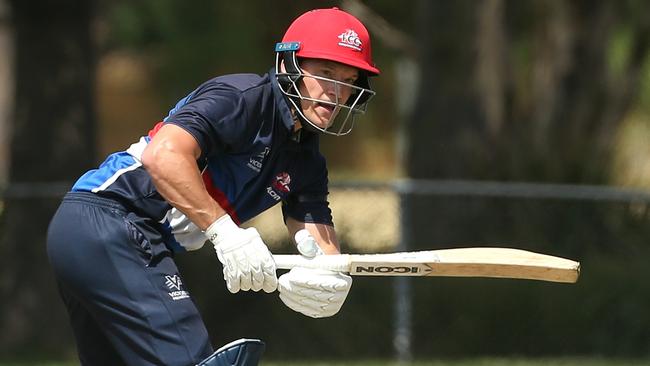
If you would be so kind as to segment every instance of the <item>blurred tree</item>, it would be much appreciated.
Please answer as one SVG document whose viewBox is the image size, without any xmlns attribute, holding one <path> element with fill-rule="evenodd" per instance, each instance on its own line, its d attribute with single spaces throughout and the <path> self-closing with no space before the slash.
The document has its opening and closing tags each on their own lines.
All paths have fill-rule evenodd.
<svg viewBox="0 0 650 366">
<path fill-rule="evenodd" d="M 12 104 L 13 90 L 13 86 L 11 68 L 13 60 L 13 50 L 8 6 L 5 0 L 0 0 L 0 54 L 4 56 L 0 58 L 0 186 L 4 186 L 7 182 L 8 168 L 8 163 L 7 161 L 9 140 L 7 136 L 9 129 L 9 113 Z"/>
<path fill-rule="evenodd" d="M 93 107 L 94 65 L 91 26 L 94 2 L 86 0 L 40 1 L 16 1 L 10 1 L 15 39 L 15 102 L 10 151 L 9 187 L 4 198 L 5 207 L 0 225 L 0 307 L 3 311 L 0 315 L 0 347 L 12 350 L 14 355 L 19 349 L 32 356 L 34 350 L 62 352 L 61 345 L 69 342 L 70 337 L 62 337 L 62 333 L 69 329 L 63 308 L 57 294 L 56 284 L 52 281 L 45 251 L 45 237 L 48 223 L 59 202 L 61 191 L 52 191 L 53 183 L 66 182 L 91 167 L 95 154 Z M 9 355 L 5 350 L 0 350 L 0 354 Z"/>
<path fill-rule="evenodd" d="M 285 29 L 296 16 L 310 9 L 340 6 L 341 1 L 297 1 L 280 0 L 272 2 L 223 2 L 207 0 L 180 1 L 168 0 L 144 0 L 136 2 L 130 1 L 105 2 L 102 21 L 106 30 L 101 49 L 107 54 L 120 52 L 139 56 L 154 77 L 155 100 L 160 103 L 159 109 L 161 118 L 175 102 L 208 78 L 229 73 L 265 73 L 274 65 L 274 46 L 281 38 Z M 375 60 L 386 73 L 372 82 L 379 92 L 372 104 L 367 116 L 360 118 L 353 135 L 344 139 L 322 138 L 322 147 L 334 174 L 340 170 L 353 171 L 356 175 L 361 169 L 367 174 L 381 170 L 383 176 L 394 172 L 395 160 L 392 147 L 393 132 L 397 129 L 393 110 L 390 65 L 391 54 L 383 53 L 379 34 L 373 34 Z M 403 23 L 409 24 L 410 11 L 390 1 L 376 1 L 383 14 L 392 14 Z M 130 124 L 142 124 L 141 130 L 145 132 L 153 121 L 135 121 Z M 106 124 L 113 124 L 114 120 L 108 120 Z M 114 144 L 113 149 L 123 147 Z"/>
<path fill-rule="evenodd" d="M 417 38 L 421 48 L 419 63 L 421 71 L 420 88 L 413 112 L 407 122 L 404 164 L 407 177 L 419 179 L 469 179 L 601 184 L 607 184 L 616 134 L 637 95 L 650 44 L 650 3 L 646 1 L 523 1 L 489 0 L 480 2 L 463 0 L 454 2 L 440 1 L 419 1 Z M 424 221 L 428 216 L 416 214 L 432 206 L 432 202 L 417 198 L 413 199 L 413 207 L 406 201 L 405 215 L 414 219 L 407 224 L 416 233 L 415 240 L 445 231 L 443 222 L 438 228 Z"/>
<path fill-rule="evenodd" d="M 490 0 L 479 2 L 462 0 L 454 2 L 438 1 L 419 1 L 417 38 L 421 48 L 419 63 L 421 71 L 420 88 L 413 112 L 407 122 L 404 164 L 407 177 L 419 179 L 469 179 L 596 184 L 607 184 L 616 134 L 637 96 L 650 45 L 650 2 L 637 0 L 565 1 L 552 2 L 531 0 L 525 1 Z M 406 230 L 414 233 L 413 241 L 438 235 L 440 242 L 476 240 L 476 234 L 466 231 L 459 237 L 450 237 L 451 232 L 444 227 L 455 227 L 454 206 L 442 208 L 448 216 L 437 225 L 427 223 L 429 216 L 418 214 L 434 207 L 432 200 L 415 197 L 405 201 L 404 215 L 411 217 Z M 456 212 L 460 221 L 466 212 Z"/>
<path fill-rule="evenodd" d="M 414 35 L 414 43 L 385 28 L 372 29 L 374 51 L 384 75 L 375 82 L 379 95 L 350 140 L 323 139 L 330 161 L 353 162 L 362 150 L 395 131 L 392 70 L 398 79 L 405 77 L 400 64 L 381 63 L 393 57 L 380 46 L 388 44 L 391 52 L 408 54 L 419 63 L 419 92 L 404 129 L 407 140 L 403 162 L 405 174 L 412 178 L 447 178 L 542 181 L 580 183 L 607 183 L 614 134 L 636 97 L 643 65 L 648 63 L 650 2 L 644 0 L 554 1 L 532 0 L 421 0 L 407 4 L 386 0 L 366 2 L 399 29 Z M 68 328 L 61 316 L 64 312 L 49 279 L 43 244 L 46 227 L 58 200 L 40 197 L 49 195 L 37 184 L 73 179 L 95 163 L 93 107 L 93 44 L 90 31 L 95 1 L 65 0 L 57 2 L 11 0 L 16 40 L 16 104 L 11 148 L 10 188 L 0 226 L 0 330 L 0 355 L 4 348 L 54 350 L 67 339 L 59 333 Z M 169 106 L 209 76 L 233 72 L 266 72 L 273 62 L 273 45 L 293 18 L 307 9 L 356 3 L 360 1 L 275 1 L 241 2 L 153 0 L 129 1 L 98 1 L 103 8 L 102 52 L 124 49 L 143 53 L 158 77 L 162 116 Z M 516 242 L 572 225 L 566 214 L 545 218 L 543 212 L 494 209 L 486 204 L 452 199 L 433 200 L 420 196 L 406 196 L 403 214 L 410 243 L 479 243 L 502 238 Z M 370 160 L 381 161 L 385 158 L 370 148 Z M 371 302 L 364 296 L 357 301 L 365 307 Z M 360 352 L 349 342 L 349 355 Z M 536 220 L 549 220 L 538 229 Z M 154 121 L 144 121 L 143 132 Z M 213 324 L 222 325 L 222 319 L 213 319 Z M 313 333 L 323 335 L 321 326 Z M 478 326 L 472 334 L 482 334 Z M 593 226 L 602 224 L 599 216 Z"/>
<path fill-rule="evenodd" d="M 136 2 L 120 1 L 103 5 L 106 9 L 104 20 L 109 30 L 102 45 L 103 52 L 124 49 L 149 54 L 151 67 L 156 71 L 160 93 L 164 100 L 165 106 L 176 101 L 208 78 L 227 73 L 248 72 L 263 73 L 269 70 L 273 63 L 273 50 L 284 29 L 296 15 L 313 7 L 313 2 L 278 1 L 274 2 L 223 2 L 208 0 L 179 1 L 171 0 L 145 0 Z M 335 1 L 320 2 L 319 6 L 323 7 L 336 5 Z"/>
<path fill-rule="evenodd" d="M 414 110 L 407 122 L 404 167 L 407 176 L 416 179 L 465 179 L 583 184 L 608 184 L 617 133 L 636 100 L 650 48 L 650 2 L 641 0 L 559 1 L 526 0 L 436 1 L 422 0 L 417 2 L 416 38 L 419 45 L 420 87 Z M 647 225 L 647 217 L 630 215 L 624 210 L 594 209 L 595 204 L 551 203 L 541 200 L 509 200 L 493 198 L 436 196 L 404 194 L 402 210 L 406 246 L 415 249 L 435 243 L 440 246 L 505 244 L 577 258 L 601 255 L 611 262 L 591 262 L 592 267 L 636 266 L 635 253 L 646 252 L 647 245 L 641 230 L 622 239 L 608 239 L 603 233 L 610 222 L 633 222 L 632 226 Z M 525 322 L 530 322 L 528 329 L 542 330 L 535 319 L 522 316 L 521 321 L 504 322 L 479 335 L 472 329 L 481 341 L 454 351 L 453 344 L 440 344 L 439 352 L 467 354 L 489 352 L 527 352 L 525 348 L 505 349 L 503 344 Z M 552 345 L 528 338 L 526 345 L 536 344 L 533 352 L 595 352 L 610 354 L 625 349 L 647 350 L 647 334 L 639 333 L 602 346 L 592 340 L 582 343 Z M 494 306 L 512 314 L 535 314 L 534 301 L 519 309 L 509 301 L 499 301 Z M 480 312 L 463 314 L 468 324 L 478 324 L 491 315 Z M 583 335 L 594 329 L 576 323 L 572 315 L 563 327 L 582 330 Z M 528 301 L 558 295 L 539 291 L 519 298 Z M 420 321 L 440 308 L 415 310 L 413 317 Z M 636 272 L 623 282 L 637 283 L 645 274 Z M 511 285 L 505 293 L 517 294 L 521 287 Z M 615 326 L 625 329 L 634 325 L 621 322 Z M 496 336 L 495 327 L 509 334 Z M 426 291 L 412 291 L 419 296 L 426 297 Z M 442 329 L 441 340 L 449 334 Z M 428 346 L 420 342 L 421 352 Z M 590 285 L 589 277 L 582 282 Z M 636 301 L 633 306 L 644 306 Z"/>
<path fill-rule="evenodd" d="M 523 1 L 489 0 L 478 2 L 467 0 L 458 2 L 436 1 L 420 1 L 418 41 L 423 50 L 420 62 L 422 81 L 418 101 L 409 122 L 410 141 L 404 162 L 409 176 L 415 178 L 445 178 L 523 180 L 598 184 L 607 183 L 615 134 L 638 94 L 641 76 L 650 45 L 650 2 L 640 0 L 560 1 Z"/>
</svg>

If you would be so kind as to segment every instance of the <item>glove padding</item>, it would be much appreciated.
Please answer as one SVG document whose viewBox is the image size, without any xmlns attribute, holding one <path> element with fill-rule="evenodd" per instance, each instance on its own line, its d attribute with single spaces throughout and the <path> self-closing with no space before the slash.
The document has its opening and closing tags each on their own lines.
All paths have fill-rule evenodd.
<svg viewBox="0 0 650 366">
<path fill-rule="evenodd" d="M 308 258 L 313 258 L 319 255 L 324 255 L 323 251 L 319 246 L 316 241 L 307 229 L 302 229 L 297 231 L 294 237 L 296 244 L 298 250 L 301 255 Z"/>
<path fill-rule="evenodd" d="M 352 284 L 352 277 L 339 272 L 296 267 L 279 277 L 278 285 L 279 295 L 284 304 L 293 310 L 313 318 L 320 318 L 333 316 L 340 310 L 346 298 Z"/>
<path fill-rule="evenodd" d="M 215 235 L 211 235 L 218 259 L 223 265 L 224 279 L 230 292 L 235 293 L 241 290 L 246 291 L 250 290 L 257 291 L 262 289 L 269 294 L 277 289 L 278 280 L 276 276 L 276 266 L 271 254 L 255 228 L 242 229 L 235 226 L 231 226 L 226 230 L 221 230 Z M 206 233 L 211 232 L 209 227 Z"/>
</svg>

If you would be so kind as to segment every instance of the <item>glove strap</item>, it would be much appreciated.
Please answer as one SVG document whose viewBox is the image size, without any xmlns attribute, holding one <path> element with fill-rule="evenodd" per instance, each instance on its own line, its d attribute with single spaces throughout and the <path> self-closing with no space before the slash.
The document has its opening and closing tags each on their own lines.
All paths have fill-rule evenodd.
<svg viewBox="0 0 650 366">
<path fill-rule="evenodd" d="M 206 229 L 204 233 L 208 240 L 209 240 L 214 244 L 219 236 L 227 232 L 235 231 L 238 227 L 229 215 L 225 214 L 216 220 Z"/>
</svg>

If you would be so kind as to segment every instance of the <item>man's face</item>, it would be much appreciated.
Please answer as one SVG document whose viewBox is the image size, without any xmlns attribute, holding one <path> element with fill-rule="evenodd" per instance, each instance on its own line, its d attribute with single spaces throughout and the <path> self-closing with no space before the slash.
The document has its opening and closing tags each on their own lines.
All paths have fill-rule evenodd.
<svg viewBox="0 0 650 366">
<path fill-rule="evenodd" d="M 326 101 L 336 104 L 345 104 L 353 92 L 352 88 L 348 86 L 320 79 L 309 77 L 312 76 L 330 79 L 349 84 L 354 84 L 359 76 L 358 69 L 350 66 L 331 61 L 316 59 L 304 59 L 299 63 L 305 77 L 303 77 L 299 87 L 301 95 L 314 99 Z M 328 127 L 341 108 L 325 103 L 303 99 L 301 102 L 301 107 L 304 114 L 310 121 L 319 127 L 324 129 Z"/>
</svg>

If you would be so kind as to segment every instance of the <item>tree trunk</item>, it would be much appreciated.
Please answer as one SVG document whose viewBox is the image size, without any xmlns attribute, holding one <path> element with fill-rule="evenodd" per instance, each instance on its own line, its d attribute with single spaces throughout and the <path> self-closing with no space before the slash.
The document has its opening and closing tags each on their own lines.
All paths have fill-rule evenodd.
<svg viewBox="0 0 650 366">
<path fill-rule="evenodd" d="M 3 310 L 0 320 L 0 336 L 1 354 L 16 354 L 23 351 L 27 354 L 33 349 L 62 353 L 71 340 L 66 317 L 46 258 L 45 240 L 48 223 L 56 208 L 63 192 L 55 188 L 86 171 L 93 163 L 95 155 L 93 101 L 94 64 L 91 31 L 93 1 L 84 0 L 48 1 L 30 1 L 17 0 L 10 1 L 15 38 L 15 105 L 10 148 L 9 188 L 6 193 L 0 229 L 0 306 Z"/>
<path fill-rule="evenodd" d="M 8 164 L 9 140 L 8 136 L 9 114 L 12 106 L 13 92 L 13 85 L 11 72 L 13 61 L 13 52 L 9 10 L 6 0 L 0 0 L 0 55 L 4 55 L 0 59 L 0 190 L 4 187 L 8 180 Z"/>
<path fill-rule="evenodd" d="M 478 108 L 478 95 L 475 90 L 474 72 L 477 55 L 477 50 L 474 39 L 477 20 L 473 1 L 463 0 L 459 1 L 421 1 L 419 5 L 418 18 L 419 32 L 421 80 L 414 110 L 407 127 L 407 138 L 405 168 L 411 178 L 449 178 L 465 176 L 470 170 L 468 165 L 473 163 L 471 159 L 464 158 L 460 155 L 473 145 L 483 125 L 483 119 Z"/>
</svg>

